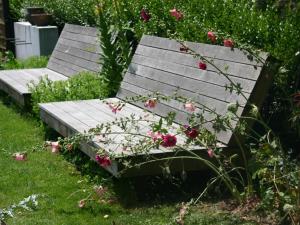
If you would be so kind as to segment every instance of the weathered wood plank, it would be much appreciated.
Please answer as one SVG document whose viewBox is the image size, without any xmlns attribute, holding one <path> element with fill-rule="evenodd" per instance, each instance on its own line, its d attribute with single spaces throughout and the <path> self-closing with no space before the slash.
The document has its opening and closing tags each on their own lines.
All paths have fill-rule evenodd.
<svg viewBox="0 0 300 225">
<path fill-rule="evenodd" d="M 177 67 L 170 69 L 173 72 L 166 71 L 161 68 L 156 69 L 156 68 L 146 66 L 138 64 L 132 63 L 129 66 L 128 70 L 131 74 L 135 74 L 146 78 L 150 78 L 154 80 L 162 80 L 160 79 L 169 80 L 177 80 L 175 81 L 184 80 L 188 80 L 191 82 L 199 82 L 199 81 L 210 84 L 216 85 L 222 87 L 226 85 L 230 85 L 231 81 L 236 84 L 239 83 L 243 87 L 243 91 L 250 94 L 256 82 L 239 78 L 231 77 L 228 79 L 223 76 L 216 73 L 204 70 L 201 70 L 188 67 L 181 67 L 180 69 L 176 70 Z"/>
<path fill-rule="evenodd" d="M 102 52 L 100 47 L 97 43 L 91 44 L 81 42 L 65 39 L 62 37 L 60 37 L 58 41 L 58 43 L 63 45 L 72 47 L 76 48 L 89 52 L 94 53 L 98 53 L 98 54 Z"/>
<path fill-rule="evenodd" d="M 1 73 L 0 80 L 1 80 L 9 85 L 20 94 L 24 93 L 28 93 L 28 88 L 27 90 L 26 85 L 24 85 L 20 79 L 17 79 L 15 75 L 16 75 L 16 72 L 14 71 L 9 71 L 11 72 L 5 71 L 1 71 Z"/>
<path fill-rule="evenodd" d="M 250 54 L 238 49 L 233 49 L 226 47 L 214 45 L 198 43 L 190 42 L 185 42 L 187 46 L 193 50 L 197 53 L 202 55 L 202 56 L 229 61 L 247 64 L 259 66 L 262 66 L 268 57 L 267 53 L 260 53 L 260 59 L 263 62 L 258 62 L 255 60 L 251 60 L 251 56 L 248 55 Z M 140 45 L 148 46 L 167 50 L 171 50 L 176 52 L 180 52 L 181 45 L 178 41 L 165 38 L 156 37 L 154 36 L 144 35 L 140 41 Z"/>
<path fill-rule="evenodd" d="M 87 60 L 90 61 L 97 63 L 99 63 L 100 59 L 100 55 L 89 51 L 85 51 L 78 48 L 76 48 L 68 46 L 58 43 L 56 51 L 62 52 L 66 54 L 68 54 L 72 56 L 76 56 Z"/>
<path fill-rule="evenodd" d="M 179 89 L 177 93 L 181 96 L 189 96 L 192 101 L 199 105 L 199 108 L 208 107 L 213 110 L 217 113 L 222 114 L 226 113 L 228 104 L 222 101 L 215 99 L 210 98 L 206 96 L 199 95 L 196 93 L 191 93 L 186 91 L 182 89 Z M 153 93 L 153 92 L 143 88 L 137 87 L 129 83 L 123 82 L 122 81 L 121 87 L 117 95 L 118 98 L 126 100 L 127 97 L 133 97 L 137 95 L 143 95 L 141 96 L 147 95 Z M 163 94 L 167 96 L 169 96 L 173 95 L 173 93 L 163 92 L 160 93 Z M 243 108 L 243 106 L 240 107 Z M 169 103 L 164 103 L 167 104 Z"/>
<path fill-rule="evenodd" d="M 153 80 L 145 77 L 137 76 L 127 72 L 124 78 L 124 82 L 129 83 L 148 90 L 153 92 L 168 93 L 168 95 L 174 94 L 178 89 L 183 90 L 212 98 L 229 103 L 238 101 L 242 105 L 246 105 L 246 99 L 242 96 L 235 93 L 231 93 L 223 87 L 218 86 L 207 83 L 200 81 L 185 79 L 176 80 L 169 76 L 169 83 L 165 83 L 161 80 L 162 81 Z M 245 93 L 243 94 L 247 97 L 249 97 L 249 94 Z M 188 97 L 190 96 L 185 96 Z"/>
<path fill-rule="evenodd" d="M 49 79 L 54 80 L 63 80 L 67 79 L 66 77 L 56 73 L 47 69 L 42 68 L 40 69 L 32 69 L 12 70 L 8 70 L 0 71 L 0 80 L 2 83 L 0 89 L 6 92 L 21 105 L 23 106 L 28 103 L 29 103 L 30 99 L 30 95 L 29 84 L 30 86 L 32 81 L 36 85 L 42 77 L 46 75 L 47 71 L 51 73 L 48 74 L 50 74 Z"/>
<path fill-rule="evenodd" d="M 98 32 L 97 28 L 84 26 L 77 25 L 71 24 L 65 24 L 64 29 L 65 30 L 69 32 L 75 33 L 78 34 L 84 34 L 89 36 L 96 37 L 98 36 Z"/>
<path fill-rule="evenodd" d="M 63 67 L 65 67 L 65 70 L 63 71 L 67 72 L 67 74 L 71 74 L 66 76 L 72 76 L 82 71 L 86 71 L 88 69 L 78 66 L 75 64 L 70 63 L 57 58 L 54 57 L 54 55 L 51 59 L 51 63 L 57 64 Z M 73 74 L 72 71 L 75 71 Z M 69 71 L 71 73 L 68 73 Z"/>
<path fill-rule="evenodd" d="M 171 72 L 176 69 L 174 68 L 184 70 L 182 69 L 188 68 L 191 70 L 197 70 L 201 71 L 198 66 L 199 60 L 195 58 L 191 55 L 181 53 L 177 53 L 178 57 L 174 56 L 174 52 L 167 52 L 172 54 L 161 53 L 155 54 L 151 51 L 147 55 L 144 51 L 142 54 L 138 54 L 139 52 L 140 46 L 139 46 L 132 60 L 134 63 L 151 67 L 156 68 L 160 68 L 163 70 Z M 225 62 L 221 60 L 214 60 L 213 62 L 221 71 L 226 73 L 230 77 L 234 79 L 235 77 L 244 79 L 249 80 L 256 81 L 260 73 L 262 68 L 260 67 L 255 68 L 252 66 L 236 63 L 229 62 Z M 206 71 L 218 73 L 220 72 L 214 67 L 207 63 L 207 69 Z"/>
<path fill-rule="evenodd" d="M 72 56 L 62 52 L 56 51 L 54 52 L 53 52 L 51 57 L 53 57 L 57 59 L 62 61 L 63 63 L 67 63 L 68 66 L 71 66 L 77 69 L 73 69 L 76 70 L 81 67 L 82 68 L 91 71 L 98 72 L 99 70 L 99 64 L 91 61 L 80 58 L 76 56 Z"/>
<path fill-rule="evenodd" d="M 188 113 L 177 109 L 175 103 L 172 104 L 175 107 L 170 107 L 171 104 L 169 102 L 162 102 L 164 103 L 160 103 L 152 110 L 151 111 L 162 117 L 163 117 L 167 116 L 169 112 L 176 112 L 175 122 L 181 124 L 188 124 Z M 218 140 L 224 143 L 227 143 L 230 139 L 232 135 L 232 131 L 228 131 L 224 132 L 223 131 L 217 134 L 217 136 Z M 210 121 L 215 117 L 214 113 L 208 113 L 210 112 L 204 110 L 203 115 L 206 121 Z M 219 107 L 213 106 L 216 107 L 215 112 L 220 113 L 218 114 L 224 115 L 227 111 L 227 106 L 217 108 Z M 122 94 L 126 95 L 127 96 L 135 96 L 136 94 L 137 93 L 132 93 L 130 90 L 122 89 Z M 205 122 L 204 127 L 213 132 L 212 124 L 210 123 L 206 123 Z M 132 103 L 137 106 L 142 108 L 143 106 L 144 108 L 143 103 L 137 102 Z M 237 112 L 237 115 L 241 115 L 243 111 L 243 108 L 239 108 Z M 146 90 L 141 90 L 140 94 L 148 94 Z M 231 125 L 234 127 L 236 125 L 236 121 L 231 121 Z M 206 105 L 211 108 L 210 105 Z M 122 85 L 124 84 L 123 82 Z"/>
<path fill-rule="evenodd" d="M 61 80 L 65 80 L 69 79 L 65 76 L 61 74 L 51 70 L 47 68 L 44 68 L 42 69 L 43 73 L 44 74 L 48 76 L 50 80 L 54 81 Z"/>
<path fill-rule="evenodd" d="M 8 84 L 2 80 L 0 78 L 0 89 L 5 92 L 10 96 L 19 104 L 23 106 L 25 105 L 26 101 L 26 95 L 23 95 L 18 92 L 18 91 L 13 88 Z"/>
<path fill-rule="evenodd" d="M 74 70 L 75 66 L 71 68 L 66 66 L 66 64 L 57 59 L 53 57 L 49 60 L 47 68 L 54 71 L 62 74 L 68 77 L 71 77 L 81 71 L 78 70 Z M 83 68 L 82 71 L 84 71 Z"/>
<path fill-rule="evenodd" d="M 90 36 L 85 33 L 73 33 L 66 30 L 63 30 L 61 34 L 61 35 L 64 39 L 68 39 L 71 40 L 85 43 L 92 44 L 96 43 L 98 41 L 98 37 L 96 36 Z"/>
</svg>

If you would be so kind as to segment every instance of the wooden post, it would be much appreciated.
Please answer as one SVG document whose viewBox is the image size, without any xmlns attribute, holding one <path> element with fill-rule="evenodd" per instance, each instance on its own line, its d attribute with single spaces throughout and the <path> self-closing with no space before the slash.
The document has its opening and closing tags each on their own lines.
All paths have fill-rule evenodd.
<svg viewBox="0 0 300 225">
<path fill-rule="evenodd" d="M 0 51 L 2 51 L 6 50 L 6 41 L 5 39 L 6 35 L 5 28 L 4 11 L 3 4 L 3 0 L 0 0 Z"/>
</svg>

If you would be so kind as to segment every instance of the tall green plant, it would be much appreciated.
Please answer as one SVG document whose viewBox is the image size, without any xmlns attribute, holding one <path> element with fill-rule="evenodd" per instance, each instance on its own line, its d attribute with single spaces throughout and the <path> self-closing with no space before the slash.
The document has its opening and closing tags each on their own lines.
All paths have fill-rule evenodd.
<svg viewBox="0 0 300 225">
<path fill-rule="evenodd" d="M 113 18 L 110 13 L 110 12 L 105 4 L 99 4 L 96 9 L 96 13 L 98 16 L 98 24 L 100 44 L 102 50 L 101 55 L 101 76 L 103 76 L 105 85 L 109 87 L 110 93 L 109 91 L 109 96 L 114 96 L 117 91 L 122 80 L 122 73 L 126 65 L 122 56 L 121 42 L 125 36 L 122 36 L 122 31 L 116 31 L 112 24 Z"/>
</svg>

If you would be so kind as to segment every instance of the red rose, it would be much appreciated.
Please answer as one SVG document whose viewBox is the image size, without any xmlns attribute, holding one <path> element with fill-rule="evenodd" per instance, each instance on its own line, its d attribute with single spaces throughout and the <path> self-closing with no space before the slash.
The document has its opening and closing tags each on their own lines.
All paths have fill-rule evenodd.
<svg viewBox="0 0 300 225">
<path fill-rule="evenodd" d="M 162 135 L 162 141 L 161 145 L 164 147 L 172 147 L 176 145 L 177 139 L 175 135 L 169 134 L 165 134 L 167 135 Z"/>
<path fill-rule="evenodd" d="M 199 68 L 203 70 L 206 70 L 207 69 L 207 65 L 203 62 L 201 62 L 203 61 L 199 62 Z"/>
<path fill-rule="evenodd" d="M 228 47 L 233 48 L 234 46 L 233 40 L 231 39 L 224 39 L 224 41 L 223 42 L 225 47 Z"/>
<path fill-rule="evenodd" d="M 150 20 L 151 16 L 147 10 L 143 9 L 142 9 L 140 13 L 141 18 L 144 22 L 148 22 Z"/>
<path fill-rule="evenodd" d="M 212 43 L 215 43 L 216 42 L 216 38 L 215 34 L 211 31 L 210 30 L 207 34 L 208 38 L 210 39 Z"/>
<path fill-rule="evenodd" d="M 171 16 L 175 17 L 177 21 L 183 18 L 183 14 L 175 8 L 171 10 L 170 11 Z"/>
<path fill-rule="evenodd" d="M 109 157 L 110 156 L 102 156 L 96 155 L 96 156 L 95 158 L 99 165 L 103 167 L 107 167 L 111 165 L 112 163 Z"/>
<path fill-rule="evenodd" d="M 298 93 L 293 94 L 293 101 L 296 106 L 300 107 L 300 92 L 296 92 Z"/>
<path fill-rule="evenodd" d="M 198 130 L 196 128 L 192 128 L 189 126 L 184 126 L 185 130 L 184 132 L 188 138 L 195 139 L 199 134 Z"/>
</svg>

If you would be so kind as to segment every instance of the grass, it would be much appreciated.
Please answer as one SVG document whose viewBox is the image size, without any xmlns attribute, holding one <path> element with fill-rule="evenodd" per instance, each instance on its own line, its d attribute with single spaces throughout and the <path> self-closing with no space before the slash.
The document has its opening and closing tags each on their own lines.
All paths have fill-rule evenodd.
<svg viewBox="0 0 300 225">
<path fill-rule="evenodd" d="M 20 111 L 11 106 L 6 105 L 3 97 L 0 97 L 0 208 L 6 207 L 21 200 L 30 195 L 35 194 L 40 194 L 38 208 L 33 211 L 17 212 L 15 216 L 7 221 L 9 225 L 84 225 L 88 224 L 119 225 L 155 225 L 174 224 L 174 218 L 178 215 L 181 198 L 172 189 L 172 185 L 158 185 L 160 199 L 153 201 L 156 191 L 152 192 L 143 188 L 148 185 L 144 178 L 111 181 L 110 192 L 116 197 L 117 202 L 112 204 L 104 203 L 93 203 L 82 209 L 78 207 L 78 201 L 86 197 L 87 193 L 76 191 L 90 189 L 95 184 L 75 168 L 75 164 L 69 162 L 61 155 L 52 154 L 48 151 L 39 151 L 45 139 L 45 131 L 29 116 L 21 115 Z M 200 210 L 194 206 L 186 220 L 186 224 L 225 224 L 250 224 L 226 213 L 213 210 L 209 212 Z M 28 151 L 28 161 L 14 161 L 11 155 L 16 152 L 22 152 Z M 178 201 L 164 201 L 164 193 L 172 192 L 174 198 Z M 100 175 L 107 179 L 107 174 L 102 173 L 100 168 Z M 149 183 L 153 183 L 153 179 L 149 179 Z M 180 187 L 174 188 L 180 191 Z M 108 214 L 108 218 L 103 217 Z"/>
</svg>

